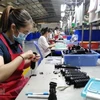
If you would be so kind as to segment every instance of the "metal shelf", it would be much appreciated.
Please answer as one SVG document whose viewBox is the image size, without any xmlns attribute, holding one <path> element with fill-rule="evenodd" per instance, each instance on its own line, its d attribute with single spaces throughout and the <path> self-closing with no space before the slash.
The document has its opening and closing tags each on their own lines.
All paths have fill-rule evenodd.
<svg viewBox="0 0 100 100">
<path fill-rule="evenodd" d="M 95 26 L 100 26 L 100 18 L 99 18 L 95 20 L 90 22 L 89 24 L 90 28 L 89 41 L 89 50 L 91 50 L 91 43 L 92 31 L 92 27 Z"/>
<path fill-rule="evenodd" d="M 94 24 L 93 23 L 95 24 L 98 23 L 96 24 L 100 23 L 100 18 L 97 19 L 90 22 L 90 23 Z"/>
<path fill-rule="evenodd" d="M 92 24 L 92 26 L 100 26 L 100 18 L 99 18 L 95 20 L 90 22 L 89 24 Z"/>
</svg>

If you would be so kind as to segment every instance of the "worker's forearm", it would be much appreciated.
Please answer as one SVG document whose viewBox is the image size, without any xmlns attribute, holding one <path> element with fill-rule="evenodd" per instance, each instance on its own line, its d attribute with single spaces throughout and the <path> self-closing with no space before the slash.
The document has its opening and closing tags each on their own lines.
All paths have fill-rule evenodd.
<svg viewBox="0 0 100 100">
<path fill-rule="evenodd" d="M 12 61 L 11 62 L 0 67 L 0 82 L 3 82 L 10 77 L 13 73 L 18 67 L 22 62 L 23 61 L 22 57 L 19 56 Z"/>
<path fill-rule="evenodd" d="M 55 44 L 51 44 L 50 46 L 49 44 L 49 48 L 51 48 L 55 46 Z"/>
</svg>

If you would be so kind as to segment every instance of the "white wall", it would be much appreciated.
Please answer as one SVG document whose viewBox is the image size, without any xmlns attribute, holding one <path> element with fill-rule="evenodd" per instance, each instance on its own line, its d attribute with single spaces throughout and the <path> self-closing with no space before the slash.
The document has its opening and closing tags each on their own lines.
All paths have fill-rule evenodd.
<svg viewBox="0 0 100 100">
<path fill-rule="evenodd" d="M 38 31 L 38 29 L 36 28 L 32 28 L 31 31 L 32 32 Z"/>
<path fill-rule="evenodd" d="M 41 24 L 41 28 L 45 28 L 46 27 L 55 29 L 53 28 L 57 27 L 60 27 L 60 23 L 39 23 Z"/>
</svg>

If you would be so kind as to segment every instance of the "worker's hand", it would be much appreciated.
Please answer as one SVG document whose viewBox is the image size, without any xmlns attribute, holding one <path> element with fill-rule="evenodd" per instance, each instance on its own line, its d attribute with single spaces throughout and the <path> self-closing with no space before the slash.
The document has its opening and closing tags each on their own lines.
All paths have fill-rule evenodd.
<svg viewBox="0 0 100 100">
<path fill-rule="evenodd" d="M 40 59 L 40 55 L 38 54 L 36 54 L 34 58 L 30 61 L 35 62 L 36 62 Z"/>
<path fill-rule="evenodd" d="M 52 42 L 52 44 L 55 44 L 55 42 Z"/>
<path fill-rule="evenodd" d="M 56 44 L 54 43 L 52 45 L 54 48 Z"/>
<path fill-rule="evenodd" d="M 30 60 L 34 58 L 35 58 L 35 53 L 34 55 L 32 50 L 30 50 L 20 55 L 26 60 L 26 59 L 30 59 Z"/>
</svg>

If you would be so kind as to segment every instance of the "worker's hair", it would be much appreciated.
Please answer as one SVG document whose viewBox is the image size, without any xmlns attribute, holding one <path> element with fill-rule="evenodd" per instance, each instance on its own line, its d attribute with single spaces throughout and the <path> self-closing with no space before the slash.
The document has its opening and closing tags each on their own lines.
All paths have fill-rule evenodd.
<svg viewBox="0 0 100 100">
<path fill-rule="evenodd" d="M 60 28 L 56 27 L 55 26 L 55 30 L 58 30 Z"/>
<path fill-rule="evenodd" d="M 46 27 L 47 28 L 42 28 L 41 33 L 43 35 L 47 33 L 47 32 L 51 32 L 50 28 Z"/>
<path fill-rule="evenodd" d="M 13 23 L 16 25 L 17 29 L 21 28 L 19 27 L 24 27 L 28 25 L 29 24 L 33 24 L 33 22 L 32 18 L 28 12 L 26 10 L 18 8 L 15 8 L 11 6 L 8 6 L 3 12 L 3 13 L 0 20 L 0 25 L 1 31 L 5 33 L 6 32 L 9 30 L 10 30 L 12 22 Z"/>
</svg>

